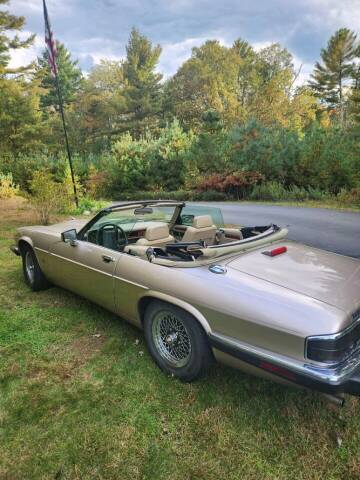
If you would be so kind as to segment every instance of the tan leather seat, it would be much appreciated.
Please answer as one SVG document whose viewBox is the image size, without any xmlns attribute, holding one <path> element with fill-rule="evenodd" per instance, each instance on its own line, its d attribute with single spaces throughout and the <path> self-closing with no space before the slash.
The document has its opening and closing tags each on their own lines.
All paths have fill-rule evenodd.
<svg viewBox="0 0 360 480">
<path fill-rule="evenodd" d="M 205 215 L 199 216 L 193 218 L 192 226 L 188 226 L 182 239 L 182 242 L 188 242 L 202 240 L 210 245 L 214 244 L 217 228 L 213 223 L 212 219 L 210 215 Z"/>
<path fill-rule="evenodd" d="M 154 225 L 147 227 L 146 232 L 144 238 L 140 238 L 136 243 L 136 245 L 151 246 L 156 246 L 160 247 L 164 246 L 169 243 L 174 243 L 174 237 L 169 234 L 169 229 L 168 225 L 164 223 L 165 224 L 160 224 Z"/>
</svg>

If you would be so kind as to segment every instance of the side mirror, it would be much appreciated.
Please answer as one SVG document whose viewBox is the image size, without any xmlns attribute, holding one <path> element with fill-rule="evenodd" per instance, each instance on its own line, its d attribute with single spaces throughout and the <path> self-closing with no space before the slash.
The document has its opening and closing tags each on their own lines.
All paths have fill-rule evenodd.
<svg viewBox="0 0 360 480">
<path fill-rule="evenodd" d="M 75 244 L 76 246 L 77 234 L 76 229 L 71 229 L 67 231 L 61 233 L 61 238 L 63 242 L 68 243 L 69 243 L 74 246 Z"/>
</svg>

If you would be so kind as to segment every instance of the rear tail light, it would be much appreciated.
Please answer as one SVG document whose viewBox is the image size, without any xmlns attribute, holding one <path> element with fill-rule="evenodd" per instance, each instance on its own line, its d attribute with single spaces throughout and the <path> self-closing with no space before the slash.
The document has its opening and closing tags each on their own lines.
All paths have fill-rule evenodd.
<svg viewBox="0 0 360 480">
<path fill-rule="evenodd" d="M 331 335 L 325 335 L 309 337 L 307 338 L 306 347 L 306 357 L 311 360 L 328 364 L 340 363 L 348 358 L 356 351 L 360 349 L 360 312 L 356 312 L 356 316 L 353 315 L 354 322 L 347 328 L 341 332 Z"/>
</svg>

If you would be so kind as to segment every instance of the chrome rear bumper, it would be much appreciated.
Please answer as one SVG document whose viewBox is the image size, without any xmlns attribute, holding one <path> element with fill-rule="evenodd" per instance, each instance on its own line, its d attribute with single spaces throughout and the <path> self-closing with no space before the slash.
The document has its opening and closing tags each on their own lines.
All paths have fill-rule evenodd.
<svg viewBox="0 0 360 480">
<path fill-rule="evenodd" d="M 341 364 L 329 367 L 329 366 L 324 367 L 303 362 L 271 352 L 262 349 L 216 333 L 211 333 L 209 336 L 210 343 L 213 348 L 217 349 L 253 366 L 294 383 L 326 394 L 335 395 L 341 393 L 348 393 L 352 395 L 360 396 L 360 356 L 359 352 Z"/>
</svg>

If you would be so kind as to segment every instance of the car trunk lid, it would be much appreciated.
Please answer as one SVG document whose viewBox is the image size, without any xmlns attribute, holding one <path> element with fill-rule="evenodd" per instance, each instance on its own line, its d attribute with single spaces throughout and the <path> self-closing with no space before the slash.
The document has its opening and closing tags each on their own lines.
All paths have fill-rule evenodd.
<svg viewBox="0 0 360 480">
<path fill-rule="evenodd" d="M 339 255 L 293 242 L 285 241 L 245 253 L 227 262 L 227 267 L 256 277 L 292 290 L 342 309 L 348 313 L 354 312 L 360 305 L 360 261 L 356 259 Z M 286 251 L 273 257 L 262 253 L 285 245 Z"/>
</svg>

